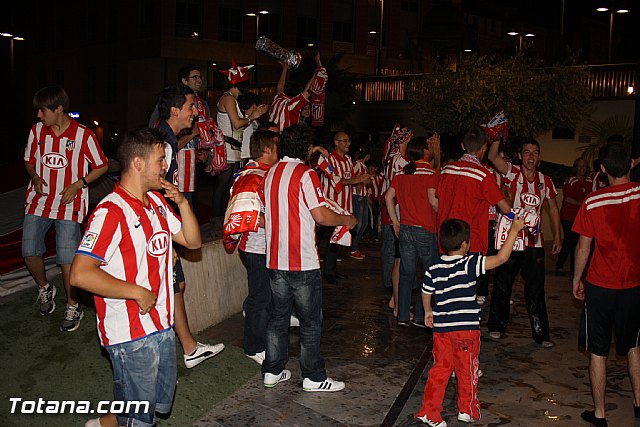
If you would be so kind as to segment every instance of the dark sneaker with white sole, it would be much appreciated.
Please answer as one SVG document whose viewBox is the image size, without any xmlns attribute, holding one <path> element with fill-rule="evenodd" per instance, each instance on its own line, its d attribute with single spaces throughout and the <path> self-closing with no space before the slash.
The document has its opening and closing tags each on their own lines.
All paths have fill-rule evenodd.
<svg viewBox="0 0 640 427">
<path fill-rule="evenodd" d="M 55 309 L 56 305 L 54 299 L 56 295 L 57 291 L 54 285 L 49 284 L 44 288 L 39 286 L 37 301 L 41 315 L 48 315 L 52 313 Z"/>
<path fill-rule="evenodd" d="M 64 319 L 60 328 L 60 331 L 72 332 L 78 329 L 80 325 L 80 323 L 84 316 L 84 312 L 82 308 L 78 303 L 74 306 L 67 305 L 65 310 Z"/>
</svg>

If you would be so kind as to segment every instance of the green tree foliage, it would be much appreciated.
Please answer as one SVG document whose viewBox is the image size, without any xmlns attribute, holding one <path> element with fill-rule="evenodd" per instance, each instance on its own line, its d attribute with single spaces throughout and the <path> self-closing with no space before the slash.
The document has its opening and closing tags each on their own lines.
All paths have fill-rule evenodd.
<svg viewBox="0 0 640 427">
<path fill-rule="evenodd" d="M 471 126 L 488 122 L 498 111 L 504 111 L 510 121 L 510 136 L 534 137 L 555 127 L 575 128 L 581 120 L 589 114 L 587 80 L 587 70 L 583 67 L 571 67 L 563 66 L 543 68 L 521 56 L 497 63 L 492 62 L 490 58 L 473 56 L 463 61 L 456 72 L 441 72 L 424 76 L 411 93 L 411 97 L 421 115 L 425 128 L 432 128 L 442 133 L 462 134 Z"/>
</svg>

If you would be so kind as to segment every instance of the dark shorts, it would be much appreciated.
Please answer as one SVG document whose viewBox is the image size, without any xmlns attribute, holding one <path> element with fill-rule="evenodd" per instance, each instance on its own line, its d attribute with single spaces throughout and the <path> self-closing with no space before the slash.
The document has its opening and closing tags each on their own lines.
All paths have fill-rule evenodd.
<svg viewBox="0 0 640 427">
<path fill-rule="evenodd" d="M 179 284 L 183 282 L 185 282 L 185 278 L 183 270 L 181 264 L 180 258 L 179 257 L 174 266 L 173 271 L 173 280 L 174 294 L 179 293 L 180 293 L 180 288 Z"/>
<path fill-rule="evenodd" d="M 628 289 L 608 289 L 585 282 L 585 301 L 581 324 L 580 339 L 580 345 L 585 346 L 586 350 L 595 355 L 602 356 L 608 356 L 613 333 L 615 336 L 617 354 L 621 356 L 627 355 L 629 350 L 640 345 L 640 290 L 640 286 Z"/>
</svg>

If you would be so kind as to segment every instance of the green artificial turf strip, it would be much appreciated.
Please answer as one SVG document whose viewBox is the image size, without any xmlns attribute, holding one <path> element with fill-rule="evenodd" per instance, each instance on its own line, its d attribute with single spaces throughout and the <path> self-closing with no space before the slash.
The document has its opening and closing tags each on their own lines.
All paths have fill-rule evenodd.
<svg viewBox="0 0 640 427">
<path fill-rule="evenodd" d="M 65 296 L 60 275 L 51 282 L 57 287 L 56 310 L 51 316 L 40 316 L 36 303 L 36 292 L 32 290 L 23 293 L 0 306 L 0 426 L 66 426 L 83 425 L 86 420 L 99 416 L 94 414 L 11 414 L 10 396 L 37 402 L 39 397 L 47 401 L 77 400 L 89 401 L 93 409 L 100 400 L 112 400 L 112 372 L 108 355 L 100 347 L 96 331 L 95 312 L 93 307 L 85 307 L 85 316 L 79 329 L 71 333 L 59 331 L 64 312 Z M 243 349 L 228 345 L 223 352 L 192 369 L 185 369 L 181 349 L 177 347 L 178 373 L 178 384 L 171 417 L 165 420 L 157 420 L 160 426 L 184 426 L 191 425 L 209 411 L 215 404 L 231 394 L 259 372 L 259 366 L 243 355 Z"/>
</svg>

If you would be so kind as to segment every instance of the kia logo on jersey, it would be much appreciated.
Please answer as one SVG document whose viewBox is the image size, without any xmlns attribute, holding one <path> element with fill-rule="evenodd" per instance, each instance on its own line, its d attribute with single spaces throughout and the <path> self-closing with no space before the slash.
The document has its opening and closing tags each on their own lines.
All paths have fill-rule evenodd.
<svg viewBox="0 0 640 427">
<path fill-rule="evenodd" d="M 154 233 L 148 242 L 147 249 L 148 254 L 155 257 L 160 257 L 167 253 L 169 245 L 169 234 L 165 231 L 161 231 Z"/>
<path fill-rule="evenodd" d="M 48 153 L 43 156 L 42 161 L 43 165 L 49 168 L 54 169 L 62 169 L 66 167 L 68 163 L 68 161 L 66 157 L 58 153 Z"/>
<path fill-rule="evenodd" d="M 540 205 L 540 199 L 537 195 L 530 193 L 522 193 L 521 196 L 521 202 L 526 206 L 536 207 Z"/>
</svg>

